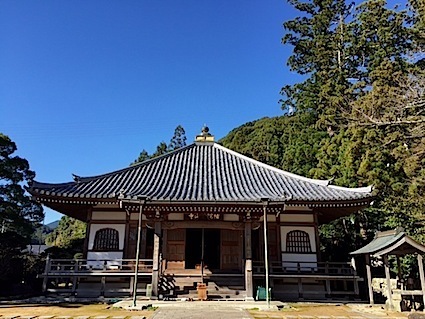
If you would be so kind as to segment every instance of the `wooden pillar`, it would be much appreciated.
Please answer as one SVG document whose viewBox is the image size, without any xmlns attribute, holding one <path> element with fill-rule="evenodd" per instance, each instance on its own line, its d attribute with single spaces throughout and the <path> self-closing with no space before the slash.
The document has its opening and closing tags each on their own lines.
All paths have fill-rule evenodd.
<svg viewBox="0 0 425 319">
<path fill-rule="evenodd" d="M 168 257 L 168 251 L 167 253 L 168 247 L 167 249 L 168 241 L 168 230 L 166 229 L 165 228 L 162 232 L 162 245 L 161 249 L 162 257 L 161 263 L 162 261 L 161 268 L 163 272 L 166 269 Z"/>
<path fill-rule="evenodd" d="M 51 266 L 51 263 L 50 256 L 48 253 L 46 260 L 45 268 L 44 273 L 43 281 L 42 286 L 42 292 L 45 293 L 47 292 L 48 278 L 48 274 L 50 270 Z"/>
<path fill-rule="evenodd" d="M 359 285 L 357 279 L 357 271 L 356 262 L 354 257 L 352 257 L 351 260 L 351 265 L 353 269 L 353 278 L 354 292 L 356 297 L 358 298 L 359 296 Z"/>
<path fill-rule="evenodd" d="M 367 282 L 369 295 L 370 304 L 373 305 L 374 303 L 373 293 L 372 284 L 371 270 L 370 255 L 368 254 L 365 255 L 366 263 Z"/>
<path fill-rule="evenodd" d="M 87 211 L 86 229 L 86 233 L 84 241 L 83 254 L 83 258 L 87 260 L 89 241 L 91 224 L 92 212 L 92 207 L 90 207 Z"/>
<path fill-rule="evenodd" d="M 126 215 L 125 232 L 124 242 L 123 253 L 123 259 L 131 258 L 130 257 L 130 253 L 131 254 L 129 250 L 129 243 L 130 221 L 131 211 L 126 211 Z"/>
<path fill-rule="evenodd" d="M 79 262 L 80 261 L 76 260 L 74 266 L 74 276 L 72 278 L 72 295 L 75 296 L 77 287 L 77 281 L 78 279 L 77 274 L 79 270 Z"/>
<path fill-rule="evenodd" d="M 419 272 L 421 284 L 422 296 L 424 304 L 425 307 L 425 279 L 424 272 L 423 259 L 422 255 L 418 254 L 417 256 Z"/>
<path fill-rule="evenodd" d="M 253 295 L 253 285 L 252 262 L 252 222 L 250 221 L 246 221 L 245 224 L 245 283 L 246 295 L 245 300 L 249 301 L 253 301 L 254 300 Z"/>
<path fill-rule="evenodd" d="M 389 309 L 393 309 L 394 308 L 392 300 L 392 292 L 391 285 L 390 272 L 388 260 L 388 255 L 384 255 L 383 258 L 385 270 L 386 282 L 387 286 L 388 302 Z"/>
<path fill-rule="evenodd" d="M 161 222 L 156 220 L 154 230 L 154 239 L 153 256 L 153 260 L 152 281 L 152 295 L 157 297 L 158 296 L 159 274 L 159 264 L 160 246 L 161 226 Z"/>
<path fill-rule="evenodd" d="M 396 255 L 397 265 L 397 275 L 398 279 L 397 280 L 399 284 L 400 282 L 400 289 L 403 290 L 405 289 L 404 280 L 402 278 L 402 271 L 401 266 L 400 255 Z"/>
<path fill-rule="evenodd" d="M 146 241 L 147 235 L 147 229 L 146 224 L 142 224 L 142 228 L 141 237 L 140 258 L 144 259 L 147 258 L 146 255 L 146 247 L 147 239 Z"/>
<path fill-rule="evenodd" d="M 101 285 L 100 296 L 103 297 L 105 296 L 106 284 L 106 278 L 107 277 L 103 276 L 101 278 Z M 103 272 L 106 272 L 107 270 L 107 261 L 105 260 L 103 264 Z"/>
</svg>

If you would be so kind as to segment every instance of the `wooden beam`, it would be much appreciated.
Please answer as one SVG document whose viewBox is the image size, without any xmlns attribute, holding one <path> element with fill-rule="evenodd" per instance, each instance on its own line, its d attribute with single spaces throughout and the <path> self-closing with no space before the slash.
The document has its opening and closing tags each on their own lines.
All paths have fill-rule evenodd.
<svg viewBox="0 0 425 319">
<path fill-rule="evenodd" d="M 424 306 L 425 304 L 425 278 L 424 273 L 423 258 L 421 254 L 418 254 L 417 257 L 418 262 L 419 272 L 420 277 L 422 294 Z"/>
<path fill-rule="evenodd" d="M 373 292 L 372 285 L 372 281 L 370 263 L 370 255 L 368 254 L 365 255 L 366 263 L 367 282 L 368 285 L 369 299 L 371 305 L 375 304 L 374 303 Z"/>
<path fill-rule="evenodd" d="M 388 255 L 384 255 L 383 258 L 385 270 L 386 282 L 387 286 L 388 302 L 389 309 L 394 309 L 394 307 L 392 299 L 392 292 L 391 285 L 390 272 L 388 260 Z"/>
</svg>

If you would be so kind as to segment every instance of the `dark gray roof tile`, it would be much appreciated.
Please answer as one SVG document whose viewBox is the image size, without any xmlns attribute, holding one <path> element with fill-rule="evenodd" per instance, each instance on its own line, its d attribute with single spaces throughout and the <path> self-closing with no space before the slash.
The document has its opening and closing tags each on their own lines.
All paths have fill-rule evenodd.
<svg viewBox="0 0 425 319">
<path fill-rule="evenodd" d="M 358 188 L 352 189 L 329 185 L 329 181 L 310 179 L 278 169 L 254 160 L 214 143 L 193 144 L 157 158 L 140 163 L 121 170 L 98 176 L 79 178 L 77 182 L 72 182 L 60 184 L 51 184 L 34 182 L 30 190 L 32 194 L 63 197 L 98 198 L 110 198 L 122 193 L 127 197 L 134 197 L 138 195 L 148 196 L 151 200 L 166 201 L 232 201 L 236 202 L 245 201 L 257 201 L 261 198 L 269 198 L 276 201 L 281 201 L 289 198 L 293 201 L 347 201 L 371 198 L 371 188 Z"/>
</svg>

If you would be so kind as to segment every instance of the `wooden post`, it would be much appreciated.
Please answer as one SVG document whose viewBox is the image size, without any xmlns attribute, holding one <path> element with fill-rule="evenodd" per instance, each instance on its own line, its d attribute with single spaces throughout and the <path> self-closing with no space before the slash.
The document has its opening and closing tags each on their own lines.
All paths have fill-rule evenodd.
<svg viewBox="0 0 425 319">
<path fill-rule="evenodd" d="M 357 269 L 355 259 L 353 256 L 351 259 L 351 264 L 353 271 L 353 278 L 354 292 L 356 297 L 359 297 L 359 287 L 357 279 Z"/>
<path fill-rule="evenodd" d="M 372 284 L 371 270 L 370 259 L 370 255 L 368 254 L 365 255 L 366 262 L 366 266 L 367 280 L 369 296 L 370 304 L 373 305 L 374 303 L 373 293 Z"/>
<path fill-rule="evenodd" d="M 392 291 L 391 286 L 390 271 L 388 261 L 388 255 L 384 255 L 383 258 L 385 270 L 386 281 L 387 287 L 388 301 L 389 305 L 389 309 L 393 309 L 394 308 L 392 300 Z"/>
<path fill-rule="evenodd" d="M 302 299 L 300 300 L 304 299 L 303 297 L 303 292 L 302 279 L 300 276 L 298 279 L 298 293 L 299 299 Z"/>
<path fill-rule="evenodd" d="M 84 241 L 83 254 L 83 258 L 86 259 L 87 259 L 90 233 L 91 224 L 92 212 L 92 207 L 91 207 L 87 210 L 86 229 L 86 233 Z"/>
<path fill-rule="evenodd" d="M 250 221 L 246 221 L 245 224 L 245 283 L 246 295 L 245 300 L 249 301 L 253 301 L 254 300 L 253 295 L 253 285 L 252 262 L 252 239 L 251 235 L 252 231 L 252 222 Z"/>
<path fill-rule="evenodd" d="M 75 297 L 77 285 L 77 281 L 78 277 L 77 276 L 79 265 L 79 261 L 77 260 L 75 260 L 74 269 L 74 274 L 72 282 L 72 295 L 74 295 Z"/>
<path fill-rule="evenodd" d="M 266 299 L 268 308 L 270 308 L 270 301 L 269 282 L 269 276 L 268 251 L 268 247 L 267 226 L 268 228 L 267 221 L 267 211 L 268 199 L 263 199 L 263 218 L 264 238 L 264 252 L 265 272 L 266 296 Z"/>
<path fill-rule="evenodd" d="M 47 292 L 48 276 L 48 272 L 49 274 L 51 263 L 50 256 L 48 253 L 46 260 L 45 268 L 44 272 L 44 276 L 42 286 L 42 292 L 45 293 Z"/>
<path fill-rule="evenodd" d="M 153 260 L 152 281 L 152 295 L 157 297 L 158 296 L 159 274 L 159 264 L 160 246 L 161 226 L 161 222 L 159 221 L 155 221 L 154 232 L 154 239 L 153 256 Z"/>
<path fill-rule="evenodd" d="M 105 296 L 106 277 L 104 276 L 102 276 L 101 279 L 101 289 L 100 296 L 103 297 Z M 105 259 L 103 266 L 103 272 L 106 272 L 107 268 L 107 262 Z"/>
<path fill-rule="evenodd" d="M 161 249 L 162 253 L 161 264 L 161 273 L 166 269 L 168 257 L 168 247 L 167 249 L 168 243 L 168 230 L 166 229 L 165 228 L 162 232 L 162 245 Z"/>
<path fill-rule="evenodd" d="M 402 276 L 401 266 L 400 257 L 399 255 L 396 256 L 397 264 L 397 271 L 398 281 L 400 284 L 400 289 L 403 290 L 404 290 L 404 286 Z"/>
<path fill-rule="evenodd" d="M 147 233 L 147 229 L 146 225 L 142 225 L 141 238 L 140 256 L 140 258 L 146 258 L 146 251 Z"/>
<path fill-rule="evenodd" d="M 325 280 L 326 290 L 327 298 L 330 298 L 331 296 L 331 291 L 330 280 L 328 279 Z M 328 275 L 329 275 L 329 265 L 328 261 L 326 261 L 325 266 L 325 274 Z"/>
<path fill-rule="evenodd" d="M 130 288 L 129 286 L 130 296 L 132 296 L 133 298 L 134 294 L 134 277 L 130 277 Z"/>
<path fill-rule="evenodd" d="M 424 272 L 423 259 L 422 255 L 418 254 L 417 256 L 419 271 L 420 278 L 421 284 L 422 296 L 424 304 L 425 306 L 425 279 Z"/>
<path fill-rule="evenodd" d="M 298 293 L 299 299 L 303 299 L 303 293 L 302 278 L 300 277 L 298 277 Z M 300 262 L 297 262 L 297 272 L 300 273 L 301 271 L 301 266 Z"/>
</svg>

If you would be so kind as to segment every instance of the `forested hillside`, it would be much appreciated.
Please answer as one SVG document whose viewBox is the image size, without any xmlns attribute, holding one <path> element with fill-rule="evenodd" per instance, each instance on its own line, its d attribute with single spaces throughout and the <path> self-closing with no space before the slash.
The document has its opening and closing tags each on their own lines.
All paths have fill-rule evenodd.
<svg viewBox="0 0 425 319">
<path fill-rule="evenodd" d="M 377 197 L 372 206 L 362 212 L 321 227 L 322 251 L 333 259 L 344 259 L 349 251 L 360 245 L 377 230 L 402 226 L 412 235 L 424 243 L 425 237 L 425 99 L 424 52 L 425 38 L 423 8 L 414 0 L 404 8 L 391 8 L 382 0 L 364 1 L 355 6 L 351 3 L 340 0 L 299 1 L 291 0 L 291 4 L 299 11 L 299 17 L 284 23 L 285 33 L 282 40 L 283 45 L 292 46 L 293 52 L 288 61 L 291 70 L 304 76 L 304 82 L 283 86 L 281 105 L 287 115 L 275 118 L 265 118 L 245 124 L 235 129 L 220 141 L 223 145 L 256 159 L 291 172 L 315 178 L 327 179 L 333 178 L 333 184 L 354 187 L 374 185 Z"/>
</svg>

